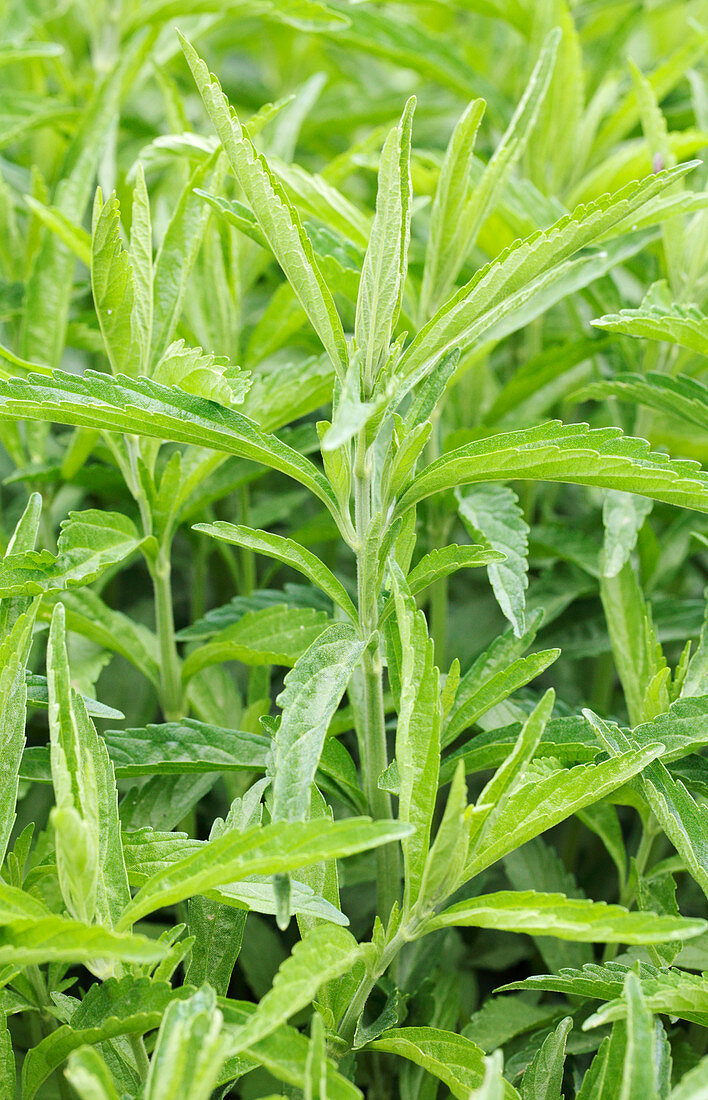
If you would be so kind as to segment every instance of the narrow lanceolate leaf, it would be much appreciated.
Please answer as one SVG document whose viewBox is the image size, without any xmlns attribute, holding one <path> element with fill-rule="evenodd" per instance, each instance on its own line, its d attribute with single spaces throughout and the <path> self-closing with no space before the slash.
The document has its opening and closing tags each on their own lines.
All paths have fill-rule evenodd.
<svg viewBox="0 0 708 1100">
<path fill-rule="evenodd" d="M 643 375 L 622 372 L 610 380 L 589 384 L 577 396 L 581 399 L 611 397 L 633 404 L 640 404 L 664 414 L 669 414 L 704 430 L 708 430 L 708 386 L 698 379 L 683 375 L 674 376 L 661 374 L 657 372 L 649 372 Z"/>
<path fill-rule="evenodd" d="M 653 622 L 651 607 L 645 599 L 631 562 L 627 561 L 615 577 L 602 576 L 600 580 L 600 593 L 617 670 L 622 685 L 631 725 L 636 726 L 651 719 L 667 710 L 669 702 L 668 687 L 670 673 Z"/>
<path fill-rule="evenodd" d="M 267 875 L 286 873 L 325 859 L 342 857 L 399 840 L 410 834 L 410 828 L 400 823 L 388 821 L 374 822 L 367 818 L 352 818 L 335 822 L 325 819 L 294 823 L 283 821 L 250 828 L 241 833 L 228 833 L 207 843 L 186 857 L 152 876 L 126 909 L 119 924 L 124 929 L 150 912 L 218 886 L 240 880 L 254 874 Z"/>
<path fill-rule="evenodd" d="M 320 986 L 347 973 L 372 950 L 369 944 L 360 945 L 347 929 L 331 925 L 322 925 L 309 931 L 295 947 L 276 975 L 271 989 L 262 999 L 248 1022 L 231 1037 L 229 1054 L 236 1054 L 246 1050 L 273 1031 L 295 1013 L 308 1006 L 314 999 Z"/>
<path fill-rule="evenodd" d="M 438 786 L 441 729 L 440 674 L 434 663 L 434 649 L 423 612 L 416 608 L 414 599 L 406 590 L 402 575 L 394 569 L 392 580 L 401 657 L 398 715 L 396 734 L 396 760 L 400 777 L 399 804 L 399 819 L 414 826 L 415 832 L 403 842 L 405 866 L 405 910 L 415 903 L 419 894 L 427 857 Z"/>
<path fill-rule="evenodd" d="M 25 731 L 27 692 L 25 671 L 31 645 L 35 609 L 21 614 L 0 643 L 0 863 L 4 859 L 15 822 L 20 767 L 25 741 Z"/>
<path fill-rule="evenodd" d="M 120 777 L 156 774 L 197 774 L 203 772 L 264 769 L 271 744 L 268 738 L 251 732 L 221 728 L 186 717 L 180 722 L 152 725 L 142 729 L 108 730 L 102 735 L 117 773 Z"/>
<path fill-rule="evenodd" d="M 401 395 L 429 372 L 440 356 L 454 346 L 467 347 L 482 337 L 484 333 L 537 294 L 555 278 L 558 265 L 585 247 L 611 234 L 614 227 L 685 175 L 692 165 L 686 165 L 665 171 L 628 185 L 614 195 L 580 207 L 547 229 L 516 243 L 478 271 L 472 279 L 448 300 L 419 332 L 404 354 L 399 365 L 399 376 L 402 380 Z"/>
<path fill-rule="evenodd" d="M 209 1100 L 217 1083 L 222 1065 L 227 1056 L 228 1046 L 223 1031 L 223 1016 L 217 1007 L 215 992 L 206 984 L 187 999 L 173 1001 L 168 1007 L 162 1020 L 144 1089 L 145 1100 L 167 1100 L 179 1096 L 189 1096 L 191 1100 Z"/>
<path fill-rule="evenodd" d="M 242 1074 L 245 1066 L 250 1069 L 254 1064 L 261 1065 L 275 1078 L 305 1091 L 307 1084 L 311 1042 L 302 1032 L 287 1024 L 282 1024 L 267 1036 L 251 1046 L 247 1058 L 239 1056 L 225 1065 L 222 1077 L 222 1083 L 232 1081 L 235 1074 Z M 326 1097 L 330 1100 L 361 1100 L 362 1093 L 355 1085 L 336 1070 L 329 1059 L 326 1066 Z M 249 1002 L 220 999 L 219 1004 L 225 1019 L 225 1028 L 232 1034 L 238 1034 L 254 1013 L 256 1007 Z M 269 1100 L 285 1100 L 279 1095 Z"/>
<path fill-rule="evenodd" d="M 4 557 L 13 556 L 34 551 L 38 535 L 43 506 L 42 498 L 39 493 L 32 493 L 7 545 Z M 19 616 L 28 610 L 32 602 L 31 597 L 8 597 L 0 598 L 0 640 L 4 640 Z"/>
<path fill-rule="evenodd" d="M 384 145 L 379 163 L 376 211 L 362 270 L 358 293 L 354 334 L 356 345 L 363 358 L 363 375 L 368 390 L 373 383 L 380 367 L 387 356 L 391 337 L 400 311 L 407 271 L 411 213 L 410 149 L 412 118 L 416 100 L 413 96 L 407 103 L 398 126 L 391 130 Z"/>
<path fill-rule="evenodd" d="M 552 30 L 543 45 L 526 87 L 507 129 L 487 165 L 465 208 L 462 226 L 462 235 L 466 243 L 465 253 L 474 245 L 485 218 L 494 210 L 500 199 L 509 174 L 524 152 L 547 94 L 555 65 L 561 33 L 558 26 Z"/>
<path fill-rule="evenodd" d="M 273 435 L 261 432 L 255 422 L 234 410 L 216 406 L 210 401 L 146 379 L 112 378 L 105 374 L 88 371 L 81 377 L 57 371 L 40 386 L 38 376 L 31 378 L 20 388 L 17 382 L 0 383 L 0 420 L 28 419 L 72 424 L 192 444 L 249 459 L 279 470 L 305 485 L 331 509 L 336 509 L 333 493 L 324 477 L 308 459 Z"/>
<path fill-rule="evenodd" d="M 440 172 L 431 210 L 429 237 L 427 244 L 419 307 L 421 318 L 425 320 L 442 296 L 446 294 L 455 278 L 469 245 L 467 232 L 462 232 L 463 215 L 470 191 L 470 173 L 476 136 L 486 106 L 483 100 L 477 99 L 471 101 L 456 124 L 447 146 Z"/>
<path fill-rule="evenodd" d="M 114 774 L 105 743 L 98 735 L 81 698 L 71 687 L 66 647 L 63 604 L 54 609 L 48 647 L 49 717 L 51 762 L 56 805 L 52 813 L 55 834 L 57 866 L 60 885 L 67 908 L 77 917 L 89 921 L 95 916 L 109 928 L 114 926 L 130 898 L 122 845 Z"/>
<path fill-rule="evenodd" d="M 194 529 L 219 539 L 263 554 L 276 559 L 304 574 L 317 587 L 332 599 L 356 624 L 358 617 L 352 601 L 343 585 L 326 566 L 309 550 L 295 541 L 270 532 L 262 531 L 241 525 L 236 525 L 223 521 L 210 524 L 196 524 Z"/>
<path fill-rule="evenodd" d="M 489 567 L 504 560 L 504 553 L 485 545 L 451 545 L 438 549 L 434 549 L 424 555 L 407 576 L 406 581 L 411 594 L 415 596 L 437 580 L 448 576 L 462 568 L 477 568 L 485 565 Z"/>
<path fill-rule="evenodd" d="M 144 373 L 148 366 L 153 324 L 153 268 L 151 212 L 142 164 L 138 164 L 132 202 L 130 240 L 130 256 L 133 268 L 134 299 L 132 319 L 134 335 L 140 349 L 140 373 Z"/>
<path fill-rule="evenodd" d="M 565 1060 L 566 1041 L 573 1026 L 572 1017 L 566 1017 L 551 1034 L 549 1034 L 524 1072 L 522 1083 L 522 1092 L 523 1100 L 564 1100 L 561 1093 Z"/>
<path fill-rule="evenodd" d="M 704 512 L 708 511 L 708 479 L 697 463 L 685 460 L 671 460 L 662 453 L 650 452 L 647 441 L 623 435 L 617 427 L 592 429 L 582 424 L 564 425 L 559 422 L 550 422 L 540 426 L 475 441 L 449 452 L 421 471 L 399 502 L 397 513 L 401 514 L 421 500 L 435 493 L 471 483 L 502 480 L 536 480 L 564 482 L 619 489 Z"/>
<path fill-rule="evenodd" d="M 366 1049 L 397 1055 L 410 1061 L 441 1081 L 458 1100 L 468 1100 L 471 1090 L 482 1084 L 485 1072 L 484 1051 L 467 1037 L 443 1029 L 431 1027 L 405 1027 L 388 1029 L 377 1039 L 368 1045 Z M 508 1100 L 518 1100 L 518 1093 L 508 1082 L 503 1096 Z"/>
<path fill-rule="evenodd" d="M 331 294 L 316 262 L 311 244 L 290 201 L 263 157 L 258 155 L 223 93 L 218 81 L 211 74 L 190 43 L 180 34 L 180 41 L 206 109 L 232 169 L 242 188 L 266 239 L 322 342 L 342 381 L 346 373 L 348 355 L 342 326 Z"/>
<path fill-rule="evenodd" d="M 703 976 L 676 970 L 661 970 L 645 965 L 638 972 L 645 1004 L 654 1013 L 673 1016 L 695 1023 L 702 1027 L 708 1026 L 708 990 Z M 565 984 L 566 990 L 608 1001 L 589 1018 L 588 1026 L 599 1026 L 627 1016 L 627 1002 L 622 998 L 623 982 L 629 969 L 626 965 L 614 963 L 604 967 L 587 967 L 575 973 L 562 971 L 558 978 L 558 985 Z M 549 975 L 548 979 L 553 982 L 553 977 Z M 583 992 L 585 986 L 589 991 Z"/>
<path fill-rule="evenodd" d="M 134 330 L 133 317 L 135 293 L 133 272 L 129 257 L 120 238 L 120 206 L 115 194 L 104 204 L 99 188 L 94 207 L 91 254 L 91 276 L 94 301 L 108 356 L 114 373 L 134 376 L 141 371 L 141 349 Z"/>
<path fill-rule="evenodd" d="M 526 771 L 522 781 L 490 815 L 466 869 L 467 876 L 471 877 L 529 840 L 554 826 L 574 813 L 599 800 L 638 774 L 661 754 L 662 745 L 653 745 L 640 750 L 624 752 L 615 758 L 591 765 L 582 764 L 569 769 L 556 769 L 540 761 Z"/>
<path fill-rule="evenodd" d="M 0 965 L 3 969 L 2 982 L 9 966 L 15 974 L 26 966 L 50 963 L 94 964 L 96 959 L 108 961 L 117 960 L 138 963 L 159 962 L 166 950 L 159 942 L 140 935 L 115 933 L 99 926 L 89 926 L 80 922 L 52 915 L 32 921 L 24 919 L 4 925 L 0 930 Z"/>
<path fill-rule="evenodd" d="M 248 665 L 282 664 L 291 667 L 328 627 L 331 621 L 326 612 L 308 608 L 290 608 L 284 605 L 247 612 L 238 622 L 214 634 L 207 644 L 201 646 L 188 655 L 183 664 L 182 675 L 185 684 L 204 667 L 226 661 L 240 661 Z"/>
<path fill-rule="evenodd" d="M 0 1011 L 0 1086 L 8 1097 L 12 1096 L 16 1089 L 16 1071 L 12 1040 L 7 1024 L 6 1016 L 4 1011 Z"/>
<path fill-rule="evenodd" d="M 204 164 L 198 165 L 186 183 L 173 210 L 154 264 L 151 348 L 150 353 L 152 364 L 159 362 L 173 339 L 179 320 L 189 281 L 208 223 L 209 210 L 195 190 L 207 184 L 218 190 L 224 177 L 224 167 L 219 162 L 218 154 L 214 153 Z"/>
<path fill-rule="evenodd" d="M 64 1063 L 71 1053 L 88 1044 L 108 1043 L 119 1036 L 140 1036 L 159 1027 L 165 1010 L 175 997 L 184 998 L 182 991 L 175 991 L 168 982 L 128 975 L 119 981 L 113 978 L 92 985 L 71 1014 L 70 1022 L 52 1031 L 27 1054 L 22 1067 L 23 1100 L 32 1100 L 47 1078 Z"/>
<path fill-rule="evenodd" d="M 308 648 L 285 679 L 283 690 L 276 700 L 283 713 L 275 737 L 273 772 L 273 821 L 304 822 L 308 815 L 311 787 L 319 762 L 328 728 L 366 644 L 351 624 L 339 623 L 331 626 Z"/>
<path fill-rule="evenodd" d="M 511 624 L 515 635 L 520 638 L 525 630 L 525 595 L 528 584 L 528 540 L 529 528 L 525 521 L 515 493 L 508 486 L 492 485 L 480 485 L 458 496 L 458 511 L 463 522 L 471 533 L 481 533 L 493 549 L 504 555 L 504 561 L 488 564 L 488 575 L 498 602 L 505 616 Z"/>
<path fill-rule="evenodd" d="M 130 77 L 137 72 L 144 59 L 148 38 L 137 35 L 98 85 L 67 153 L 63 173 L 55 191 L 54 204 L 61 214 L 75 222 L 81 222 L 92 190 L 96 171 L 121 99 L 130 85 Z M 55 366 L 59 364 L 63 348 L 73 285 L 74 256 L 54 234 L 47 233 L 35 256 L 27 288 L 21 335 L 21 353 L 24 358 Z"/>
<path fill-rule="evenodd" d="M 655 760 L 642 774 L 641 786 L 645 798 L 662 828 L 681 857 L 687 869 L 708 897 L 708 809 L 704 803 L 697 803 L 682 781 L 673 778 L 661 760 Z M 588 710 L 584 714 L 592 724 L 601 743 L 614 754 L 627 754 L 627 749 L 634 744 L 632 737 L 609 725 Z"/>
<path fill-rule="evenodd" d="M 637 539 L 644 522 L 652 507 L 652 501 L 631 494 L 608 491 L 603 506 L 603 522 L 605 529 L 605 536 L 602 561 L 602 575 L 609 578 L 617 576 L 624 565 L 629 559 L 636 545 Z"/>
<path fill-rule="evenodd" d="M 667 942 L 700 935 L 706 928 L 706 921 L 658 915 L 650 912 L 631 912 L 621 906 L 567 897 L 561 894 L 545 894 L 532 891 L 501 891 L 494 894 L 479 896 L 456 904 L 430 920 L 424 930 L 458 926 L 493 928 L 499 931 L 522 932 L 533 935 L 544 935 L 584 942 L 597 942 L 639 944 Z"/>
<path fill-rule="evenodd" d="M 0 593 L 1 597 L 31 596 L 88 584 L 108 568 L 128 558 L 145 542 L 130 519 L 122 514 L 96 510 L 88 510 L 83 512 L 73 512 L 62 522 L 57 554 L 31 551 L 6 556 L 0 564 Z"/>
<path fill-rule="evenodd" d="M 697 307 L 675 304 L 668 308 L 655 307 L 623 310 L 618 314 L 606 315 L 594 320 L 592 324 L 603 329 L 635 337 L 664 341 L 681 346 L 704 356 L 708 356 L 708 319 Z"/>
<path fill-rule="evenodd" d="M 97 1049 L 90 1046 L 85 1046 L 71 1053 L 65 1076 L 69 1082 L 78 1093 L 82 1100 L 121 1100 L 115 1085 L 113 1076 L 104 1059 Z"/>
<path fill-rule="evenodd" d="M 537 652 L 510 662 L 507 668 L 502 669 L 487 678 L 480 676 L 476 690 L 474 686 L 474 677 L 465 675 L 461 681 L 455 705 L 447 720 L 443 736 L 443 744 L 448 745 L 495 706 L 502 702 L 520 688 L 528 684 L 554 663 L 560 655 L 560 650 L 554 649 Z"/>
<path fill-rule="evenodd" d="M 666 1060 L 662 1046 L 668 1045 L 661 1025 L 655 1026 L 652 1014 L 645 1001 L 639 976 L 631 971 L 626 974 L 623 993 L 626 1011 L 624 1017 L 614 1024 L 608 1047 L 605 1039 L 586 1078 L 584 1089 L 592 1083 L 596 1062 L 600 1062 L 597 1074 L 599 1087 L 591 1095 L 603 1100 L 617 1097 L 621 1100 L 632 1100 L 639 1096 L 654 1100 L 667 1095 L 668 1082 L 663 1071 Z M 601 1022 L 592 1018 L 585 1027 Z M 670 1054 L 666 1070 L 670 1073 Z"/>
</svg>

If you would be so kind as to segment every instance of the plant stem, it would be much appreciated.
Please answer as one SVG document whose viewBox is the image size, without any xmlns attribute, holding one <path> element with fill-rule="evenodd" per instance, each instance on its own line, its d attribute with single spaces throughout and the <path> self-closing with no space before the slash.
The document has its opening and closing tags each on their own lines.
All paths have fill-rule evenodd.
<svg viewBox="0 0 708 1100">
<path fill-rule="evenodd" d="M 359 984 L 343 1017 L 339 1029 L 339 1036 L 351 1046 L 355 1036 L 357 1022 L 376 983 L 395 959 L 403 946 L 410 937 L 405 929 L 400 928 L 386 946 L 376 967 L 366 973 Z"/>
<path fill-rule="evenodd" d="M 171 584 L 171 566 L 168 546 L 162 546 L 151 571 L 154 591 L 156 621 L 161 661 L 161 705 L 166 721 L 172 721 L 181 718 L 183 699 L 180 665 L 175 638 L 173 606 Z"/>
<path fill-rule="evenodd" d="M 383 665 L 378 638 L 375 634 L 378 619 L 377 592 L 373 577 L 369 576 L 372 561 L 377 565 L 378 555 L 367 554 L 367 539 L 371 518 L 372 473 L 370 456 L 366 450 L 363 431 L 358 438 L 354 475 L 355 509 L 355 525 L 357 537 L 357 579 L 359 614 L 362 632 L 365 638 L 375 637 L 364 653 L 362 664 L 362 696 L 360 707 L 352 696 L 355 713 L 364 788 L 370 812 L 375 819 L 392 818 L 392 806 L 389 792 L 379 789 L 378 778 L 388 765 L 388 758 L 383 697 Z M 399 894 L 400 882 L 399 852 L 396 845 L 390 844 L 377 849 L 377 912 L 382 921 L 386 921 Z"/>
</svg>

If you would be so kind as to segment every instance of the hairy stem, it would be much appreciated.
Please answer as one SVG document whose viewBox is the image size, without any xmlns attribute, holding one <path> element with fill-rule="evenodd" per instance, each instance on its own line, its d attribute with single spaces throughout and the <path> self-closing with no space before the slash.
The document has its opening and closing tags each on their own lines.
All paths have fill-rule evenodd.
<svg viewBox="0 0 708 1100">
<path fill-rule="evenodd" d="M 387 819 L 393 817 L 390 794 L 378 787 L 378 778 L 388 765 L 388 758 L 383 697 L 383 666 L 378 637 L 374 638 L 363 657 L 361 700 L 357 703 L 353 698 L 364 788 L 370 812 L 375 819 Z M 354 476 L 355 504 L 355 524 L 357 536 L 357 584 L 360 622 L 364 636 L 368 638 L 375 634 L 378 619 L 377 592 L 375 583 L 369 572 L 378 557 L 367 553 L 367 536 L 371 520 L 372 470 L 362 431 L 358 440 Z M 377 911 L 380 918 L 386 920 L 399 894 L 400 872 L 399 852 L 396 845 L 385 845 L 377 850 Z"/>
<path fill-rule="evenodd" d="M 341 1022 L 339 1029 L 339 1036 L 351 1046 L 355 1036 L 357 1022 L 376 983 L 396 958 L 401 949 L 410 937 L 402 927 L 396 933 L 384 949 L 378 964 L 365 974 L 354 994 Z"/>
<path fill-rule="evenodd" d="M 161 661 L 161 704 L 165 719 L 171 721 L 178 719 L 182 715 L 183 697 L 180 666 L 175 637 L 173 605 L 171 583 L 171 567 L 169 555 L 169 547 L 163 546 L 151 570 L 154 591 L 156 622 Z"/>
</svg>

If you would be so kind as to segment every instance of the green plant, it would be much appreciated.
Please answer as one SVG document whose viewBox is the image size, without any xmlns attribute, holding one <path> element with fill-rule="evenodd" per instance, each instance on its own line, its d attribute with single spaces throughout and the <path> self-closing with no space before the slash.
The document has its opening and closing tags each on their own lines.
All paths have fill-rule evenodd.
<svg viewBox="0 0 708 1100">
<path fill-rule="evenodd" d="M 697 1100 L 706 1091 L 706 757 L 708 723 L 703 546 L 708 542 L 706 335 L 707 194 L 699 153 L 706 136 L 703 4 L 508 3 L 416 4 L 148 2 L 53 10 L 19 0 L 5 12 L 0 78 L 20 91 L 0 124 L 7 159 L 0 159 L 0 440 L 3 445 L 5 553 L 0 566 L 0 762 L 0 994 L 3 1085 L 7 1096 L 96 1100 L 290 1096 L 352 1100 L 358 1097 Z M 191 41 L 229 75 L 229 99 Z"/>
</svg>

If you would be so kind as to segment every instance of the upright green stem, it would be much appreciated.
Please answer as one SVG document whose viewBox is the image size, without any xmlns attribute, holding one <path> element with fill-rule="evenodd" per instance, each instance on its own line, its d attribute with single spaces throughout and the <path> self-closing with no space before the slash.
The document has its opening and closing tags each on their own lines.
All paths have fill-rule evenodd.
<svg viewBox="0 0 708 1100">
<path fill-rule="evenodd" d="M 436 662 L 441 668 L 446 666 L 446 658 L 448 623 L 448 577 L 441 577 L 430 586 L 430 629 L 435 651 Z M 441 549 L 445 544 L 447 532 L 447 522 L 445 514 L 438 501 L 427 501 L 428 523 L 431 536 L 432 549 Z M 426 449 L 428 463 L 435 461 L 441 455 L 440 430 L 440 417 L 439 410 L 433 415 L 431 436 Z"/>
<path fill-rule="evenodd" d="M 356 722 L 364 788 L 370 812 L 375 819 L 388 819 L 393 815 L 390 794 L 378 787 L 378 778 L 388 765 L 383 688 L 383 666 L 378 638 L 376 636 L 365 652 L 362 663 L 362 697 L 360 707 L 355 701 Z M 354 472 L 355 512 L 355 526 L 357 538 L 357 582 L 360 623 L 364 636 L 368 638 L 375 634 L 378 618 L 376 579 L 368 574 L 377 556 L 367 554 L 366 538 L 371 520 L 372 474 L 371 461 L 362 431 L 358 440 Z M 400 883 L 399 854 L 396 845 L 387 845 L 377 849 L 377 912 L 384 922 L 398 898 Z"/>
<path fill-rule="evenodd" d="M 180 665 L 175 638 L 173 605 L 171 585 L 171 569 L 169 545 L 163 545 L 151 570 L 155 600 L 156 622 L 161 661 L 161 701 L 164 717 L 168 722 L 181 718 L 183 699 Z"/>
</svg>

